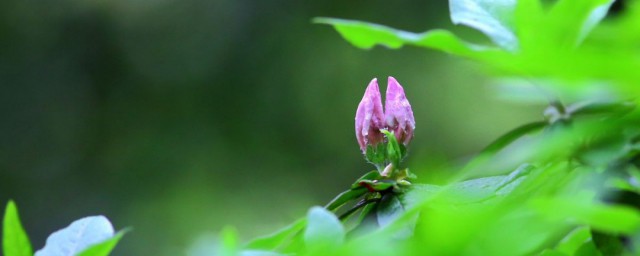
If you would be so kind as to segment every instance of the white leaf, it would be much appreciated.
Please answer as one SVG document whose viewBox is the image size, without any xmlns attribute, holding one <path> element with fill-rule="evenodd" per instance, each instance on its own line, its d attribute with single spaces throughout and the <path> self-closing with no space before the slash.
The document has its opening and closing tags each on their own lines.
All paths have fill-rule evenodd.
<svg viewBox="0 0 640 256">
<path fill-rule="evenodd" d="M 73 256 L 92 245 L 99 243 L 114 236 L 114 230 L 112 225 L 106 217 L 102 216 L 90 216 L 75 221 L 65 228 L 52 233 L 47 239 L 44 247 L 36 252 L 34 256 Z"/>
</svg>

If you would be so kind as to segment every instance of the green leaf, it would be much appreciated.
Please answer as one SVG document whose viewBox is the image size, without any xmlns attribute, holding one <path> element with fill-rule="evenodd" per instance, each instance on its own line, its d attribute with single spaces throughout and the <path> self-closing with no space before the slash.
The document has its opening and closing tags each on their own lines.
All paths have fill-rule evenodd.
<svg viewBox="0 0 640 256">
<path fill-rule="evenodd" d="M 377 211 L 377 216 L 378 224 L 383 227 L 388 225 L 399 217 L 405 210 L 403 206 L 397 196 L 393 194 L 387 194 L 383 196 L 383 197 L 378 206 Z"/>
<path fill-rule="evenodd" d="M 50 235 L 47 239 L 44 247 L 36 252 L 34 256 L 68 256 L 75 255 L 90 247 L 113 237 L 114 233 L 113 227 L 107 218 L 103 216 L 92 216 L 76 220 L 67 227 L 57 231 Z"/>
<path fill-rule="evenodd" d="M 387 139 L 387 155 L 389 159 L 394 165 L 395 167 L 399 167 L 400 162 L 404 157 L 403 152 L 400 147 L 398 142 L 393 132 L 389 132 L 388 130 L 382 129 L 381 131 L 385 136 Z"/>
<path fill-rule="evenodd" d="M 540 130 L 545 127 L 548 123 L 544 121 L 540 121 L 523 125 L 516 128 L 508 132 L 501 136 L 486 147 L 481 151 L 480 155 L 490 155 L 494 154 L 503 148 L 510 144 L 517 139 L 523 136 Z"/>
<path fill-rule="evenodd" d="M 637 168 L 640 168 L 640 167 L 636 166 L 639 164 L 635 164 L 637 165 L 633 168 L 629 168 L 628 171 L 630 178 L 629 182 L 632 182 L 635 187 L 636 187 L 640 186 L 640 185 L 636 183 L 640 182 L 640 170 Z M 640 159 L 635 160 L 637 161 L 640 160 Z"/>
<path fill-rule="evenodd" d="M 428 184 L 412 184 L 408 191 L 402 195 L 402 200 L 408 208 L 414 208 L 415 206 L 420 204 L 431 199 L 435 196 L 439 196 L 443 190 L 443 186 L 434 185 Z"/>
<path fill-rule="evenodd" d="M 108 256 L 118 243 L 123 236 L 128 232 L 128 228 L 117 233 L 112 237 L 104 241 L 91 246 L 86 249 L 77 255 L 79 256 Z"/>
<path fill-rule="evenodd" d="M 418 216 L 416 215 L 403 221 L 399 219 L 408 211 L 400 199 L 399 194 L 385 194 L 376 208 L 376 218 L 379 226 L 383 228 L 393 224 L 400 225 L 392 234 L 393 238 L 405 239 L 413 235 L 416 224 L 418 220 Z"/>
<path fill-rule="evenodd" d="M 539 0 L 519 0 L 516 9 L 516 22 L 518 36 L 520 40 L 522 48 L 527 54 L 536 55 L 543 53 L 547 53 L 556 54 L 557 49 L 565 50 L 575 48 L 578 44 L 582 42 L 591 31 L 605 16 L 614 0 L 564 0 L 556 1 L 549 11 L 545 12 Z"/>
<path fill-rule="evenodd" d="M 547 16 L 549 24 L 547 29 L 550 33 L 551 38 L 555 40 L 558 45 L 563 46 L 573 47 L 580 43 L 587 35 L 605 16 L 614 0 L 560 0 L 552 7 Z"/>
<path fill-rule="evenodd" d="M 337 196 L 324 207 L 328 210 L 332 211 L 336 210 L 348 202 L 359 197 L 363 195 L 367 192 L 367 189 L 362 187 L 357 187 L 359 188 L 350 189 L 346 191 L 343 192 Z"/>
<path fill-rule="evenodd" d="M 495 43 L 501 47 L 510 51 L 514 51 L 518 49 L 518 40 L 514 34 L 515 12 L 516 0 L 450 0 L 449 3 L 451 20 L 455 24 L 462 24 L 477 29 L 486 35 Z"/>
<path fill-rule="evenodd" d="M 617 116 L 626 114 L 630 112 L 636 108 L 636 105 L 630 102 L 595 102 L 597 103 L 579 104 L 575 104 L 568 107 L 568 111 L 569 111 L 572 117 L 581 116 L 604 115 L 610 115 Z"/>
<path fill-rule="evenodd" d="M 446 187 L 446 189 L 442 196 L 452 203 L 463 204 L 477 203 L 498 197 L 504 197 L 510 195 L 514 189 L 520 186 L 535 168 L 531 165 L 527 164 L 522 164 L 517 169 L 506 175 L 479 178 L 456 183 Z"/>
<path fill-rule="evenodd" d="M 32 248 L 28 237 L 20 221 L 17 207 L 11 199 L 6 206 L 3 222 L 3 254 L 6 256 L 29 256 L 33 255 Z"/>
<path fill-rule="evenodd" d="M 537 256 L 570 256 L 564 253 L 553 250 L 546 250 L 542 252 Z"/>
<path fill-rule="evenodd" d="M 574 255 L 576 252 L 583 244 L 591 239 L 591 234 L 589 228 L 585 226 L 581 227 L 578 227 L 565 236 L 556 246 L 556 251 L 561 252 L 567 255 Z"/>
<path fill-rule="evenodd" d="M 327 250 L 329 248 L 334 248 L 342 244 L 345 238 L 345 230 L 342 224 L 334 214 L 321 207 L 312 207 L 307 215 L 308 223 L 304 233 L 304 240 L 308 250 L 313 251 Z"/>
<path fill-rule="evenodd" d="M 289 254 L 283 254 L 275 252 L 267 251 L 248 250 L 244 250 L 240 252 L 239 256 L 285 256 Z"/>
<path fill-rule="evenodd" d="M 403 158 L 407 156 L 407 149 L 405 145 L 401 143 L 398 144 L 399 148 L 400 154 Z"/>
<path fill-rule="evenodd" d="M 593 229 L 614 234 L 632 234 L 640 228 L 640 213 L 633 208 L 625 206 L 615 205 L 608 205 L 592 202 L 583 202 L 577 198 L 556 198 L 543 199 L 539 198 L 530 202 L 530 206 L 537 210 L 544 215 L 551 219 L 558 219 L 565 220 L 579 224 L 590 225 Z"/>
<path fill-rule="evenodd" d="M 578 249 L 574 255 L 579 256 L 602 256 L 602 255 L 597 249 L 597 248 L 593 242 L 594 241 L 587 241 Z"/>
<path fill-rule="evenodd" d="M 485 202 L 491 199 L 508 196 L 525 181 L 534 169 L 533 165 L 523 164 L 507 175 L 477 178 L 459 182 L 452 183 L 446 186 L 442 186 L 423 184 L 413 184 L 408 192 L 403 195 L 403 200 L 404 204 L 411 208 L 422 200 L 429 198 L 434 198 L 444 202 L 450 205 L 467 205 Z"/>
<path fill-rule="evenodd" d="M 520 50 L 525 51 L 537 47 L 536 42 L 540 32 L 539 31 L 546 28 L 540 26 L 545 20 L 543 7 L 540 0 L 519 0 L 517 3 L 515 13 L 515 21 L 517 29 L 517 36 L 520 42 Z"/>
<path fill-rule="evenodd" d="M 371 213 L 377 206 L 376 204 L 367 204 L 367 205 L 363 207 L 362 211 L 361 211 L 357 221 L 358 224 L 363 223 L 363 222 Z"/>
<path fill-rule="evenodd" d="M 266 250 L 274 250 L 279 247 L 291 237 L 304 229 L 307 223 L 307 218 L 302 218 L 297 220 L 293 223 L 288 226 L 269 235 L 263 237 L 257 238 L 249 242 L 245 245 L 245 249 Z"/>
<path fill-rule="evenodd" d="M 600 252 L 604 255 L 631 255 L 625 252 L 625 246 L 622 241 L 620 237 L 608 234 L 605 234 L 600 232 L 592 231 L 592 240 Z"/>
<path fill-rule="evenodd" d="M 379 202 L 380 198 L 371 198 L 367 199 L 362 199 L 348 210 L 341 214 L 338 218 L 340 220 L 344 222 L 348 220 L 351 216 L 359 210 L 366 208 L 371 205 L 375 205 L 375 203 Z"/>
<path fill-rule="evenodd" d="M 494 49 L 486 48 L 464 42 L 448 31 L 444 30 L 433 30 L 422 33 L 416 33 L 404 31 L 377 24 L 351 20 L 328 18 L 314 18 L 315 23 L 332 25 L 341 36 L 347 41 L 358 48 L 369 49 L 377 45 L 381 45 L 393 49 L 397 49 L 405 45 L 410 45 L 435 49 L 451 54 L 473 58 L 480 58 L 497 51 Z"/>
<path fill-rule="evenodd" d="M 595 7 L 592 7 L 587 18 L 583 23 L 578 38 L 578 42 L 583 41 L 586 36 L 592 31 L 594 27 L 600 23 L 605 17 L 609 10 L 609 9 L 615 0 L 607 0 L 603 1 L 599 1 L 595 2 Z"/>
<path fill-rule="evenodd" d="M 366 160 L 373 164 L 377 166 L 382 166 L 384 163 L 386 159 L 385 154 L 385 144 L 383 143 L 378 143 L 375 148 L 371 145 L 367 145 L 365 156 Z"/>
</svg>

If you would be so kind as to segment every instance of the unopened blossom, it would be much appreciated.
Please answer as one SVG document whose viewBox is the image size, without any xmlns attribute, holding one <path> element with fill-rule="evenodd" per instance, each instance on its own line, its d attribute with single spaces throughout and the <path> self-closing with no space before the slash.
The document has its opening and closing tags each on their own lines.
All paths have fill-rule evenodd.
<svg viewBox="0 0 640 256">
<path fill-rule="evenodd" d="M 383 109 L 378 84 L 375 78 L 370 82 L 360 103 L 357 110 L 355 120 L 356 137 L 363 153 L 366 153 L 367 146 L 375 146 L 384 140 L 384 136 L 379 129 L 385 129 L 393 131 L 398 141 L 406 146 L 412 140 L 415 127 L 415 122 L 412 110 L 401 85 L 393 77 L 389 77 L 385 103 L 385 109 Z"/>
<path fill-rule="evenodd" d="M 385 128 L 384 116 L 381 98 L 376 77 L 369 84 L 361 101 L 356 112 L 355 123 L 356 137 L 363 153 L 365 153 L 368 145 L 374 145 L 374 146 L 383 141 L 384 137 L 380 130 L 381 129 Z"/>
<path fill-rule="evenodd" d="M 393 131 L 398 141 L 406 146 L 410 142 L 413 137 L 415 126 L 415 121 L 411 106 L 405 95 L 403 87 L 398 83 L 396 79 L 392 77 L 388 77 L 388 83 L 385 101 L 385 119 L 388 130 Z"/>
</svg>

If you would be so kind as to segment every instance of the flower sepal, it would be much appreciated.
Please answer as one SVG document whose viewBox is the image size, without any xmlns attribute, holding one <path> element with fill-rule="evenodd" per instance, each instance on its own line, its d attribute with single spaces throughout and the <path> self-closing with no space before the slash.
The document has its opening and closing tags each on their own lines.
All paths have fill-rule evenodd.
<svg viewBox="0 0 640 256">
<path fill-rule="evenodd" d="M 367 173 L 358 179 L 352 184 L 351 188 L 354 189 L 360 187 L 362 187 L 361 186 L 360 182 L 364 181 L 368 181 L 379 180 L 383 178 L 377 170 L 374 170 Z"/>
<path fill-rule="evenodd" d="M 351 190 L 355 190 L 359 188 L 366 188 L 367 191 L 371 193 L 378 192 L 392 191 L 396 193 L 402 193 L 411 186 L 411 181 L 413 181 L 416 176 L 410 172 L 408 168 L 400 170 L 395 168 L 391 163 L 384 168 L 383 174 L 375 170 L 364 175 L 354 182 L 351 187 Z"/>
<path fill-rule="evenodd" d="M 390 163 L 397 167 L 400 166 L 400 162 L 406 157 L 407 151 L 405 146 L 397 141 L 397 139 L 393 131 L 389 131 L 385 129 L 381 129 L 380 132 L 384 134 L 387 140 L 386 147 L 386 156 Z"/>
<path fill-rule="evenodd" d="M 370 163 L 376 166 L 379 170 L 385 166 L 386 156 L 387 147 L 385 143 L 379 143 L 375 145 L 367 145 L 365 156 L 366 160 Z"/>
</svg>

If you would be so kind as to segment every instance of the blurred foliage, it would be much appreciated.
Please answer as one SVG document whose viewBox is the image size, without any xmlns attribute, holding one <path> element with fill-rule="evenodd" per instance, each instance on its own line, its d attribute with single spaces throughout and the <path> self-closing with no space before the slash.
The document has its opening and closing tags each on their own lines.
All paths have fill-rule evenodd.
<svg viewBox="0 0 640 256">
<path fill-rule="evenodd" d="M 453 28 L 446 19 L 447 5 L 441 1 L 348 2 L 242 1 L 167 0 L 161 1 L 88 1 L 64 0 L 53 3 L 7 0 L 0 2 L 0 109 L 3 119 L 0 132 L 0 202 L 13 198 L 20 203 L 24 226 L 36 248 L 42 248 L 48 234 L 82 216 L 104 214 L 120 226 L 135 227 L 116 249 L 114 255 L 174 255 L 183 253 L 204 232 L 215 232 L 226 225 L 236 226 L 242 239 L 264 234 L 303 215 L 310 205 L 322 205 L 370 168 L 362 159 L 353 135 L 353 115 L 365 84 L 373 77 L 393 75 L 402 80 L 416 115 L 418 130 L 407 163 L 423 181 L 441 184 L 449 180 L 457 160 L 477 151 L 511 127 L 541 118 L 540 105 L 515 105 L 497 100 L 490 79 L 476 71 L 485 67 L 419 49 L 359 51 L 338 40 L 330 30 L 310 23 L 312 16 L 331 16 L 373 20 L 411 31 L 434 27 Z M 621 28 L 600 26 L 585 40 L 606 45 L 607 29 L 615 31 Z M 455 28 L 465 38 L 486 41 L 478 32 Z M 624 32 L 617 41 L 622 45 L 638 33 Z M 505 174 L 508 168 L 489 170 Z"/>
<path fill-rule="evenodd" d="M 405 44 L 436 49 L 475 60 L 483 64 L 496 75 L 527 83 L 511 83 L 516 89 L 527 85 L 537 87 L 548 103 L 544 122 L 535 122 L 518 127 L 500 137 L 463 166 L 443 167 L 447 170 L 458 170 L 446 185 L 414 184 L 409 191 L 373 190 L 368 186 L 369 191 L 360 202 L 366 202 L 372 193 L 381 196 L 370 211 L 362 211 L 359 221 L 344 224 L 348 229 L 333 228 L 329 223 L 343 220 L 343 215 L 317 214 L 323 208 L 312 208 L 306 218 L 306 224 L 295 225 L 247 244 L 243 253 L 249 255 L 260 253 L 322 255 L 328 252 L 315 250 L 316 246 L 331 244 L 329 253 L 333 255 L 426 255 L 640 255 L 640 195 L 639 191 L 640 145 L 640 112 L 637 108 L 637 71 L 640 67 L 638 41 L 623 43 L 616 37 L 601 31 L 636 32 L 640 19 L 640 1 L 629 1 L 624 12 L 598 26 L 614 4 L 614 0 L 562 0 L 549 2 L 538 0 L 449 0 L 452 22 L 474 28 L 485 34 L 496 45 L 478 45 L 466 42 L 447 30 L 432 30 L 418 34 L 366 22 L 319 17 L 316 22 L 332 25 L 347 41 L 360 48 L 367 49 L 379 44 L 397 49 Z M 506 88 L 501 88 L 509 95 L 535 100 L 538 96 Z M 509 174 L 469 179 L 505 170 L 513 170 Z M 350 194 L 346 192 L 336 197 L 337 202 Z M 627 39 L 635 38 L 638 34 L 622 35 Z M 360 188 L 354 185 L 348 192 L 356 192 Z M 332 203 L 323 211 L 333 211 Z M 348 213 L 361 206 L 357 202 Z M 345 241 L 335 239 L 343 236 L 350 238 Z M 326 230 L 317 229 L 318 224 L 325 226 Z"/>
</svg>

